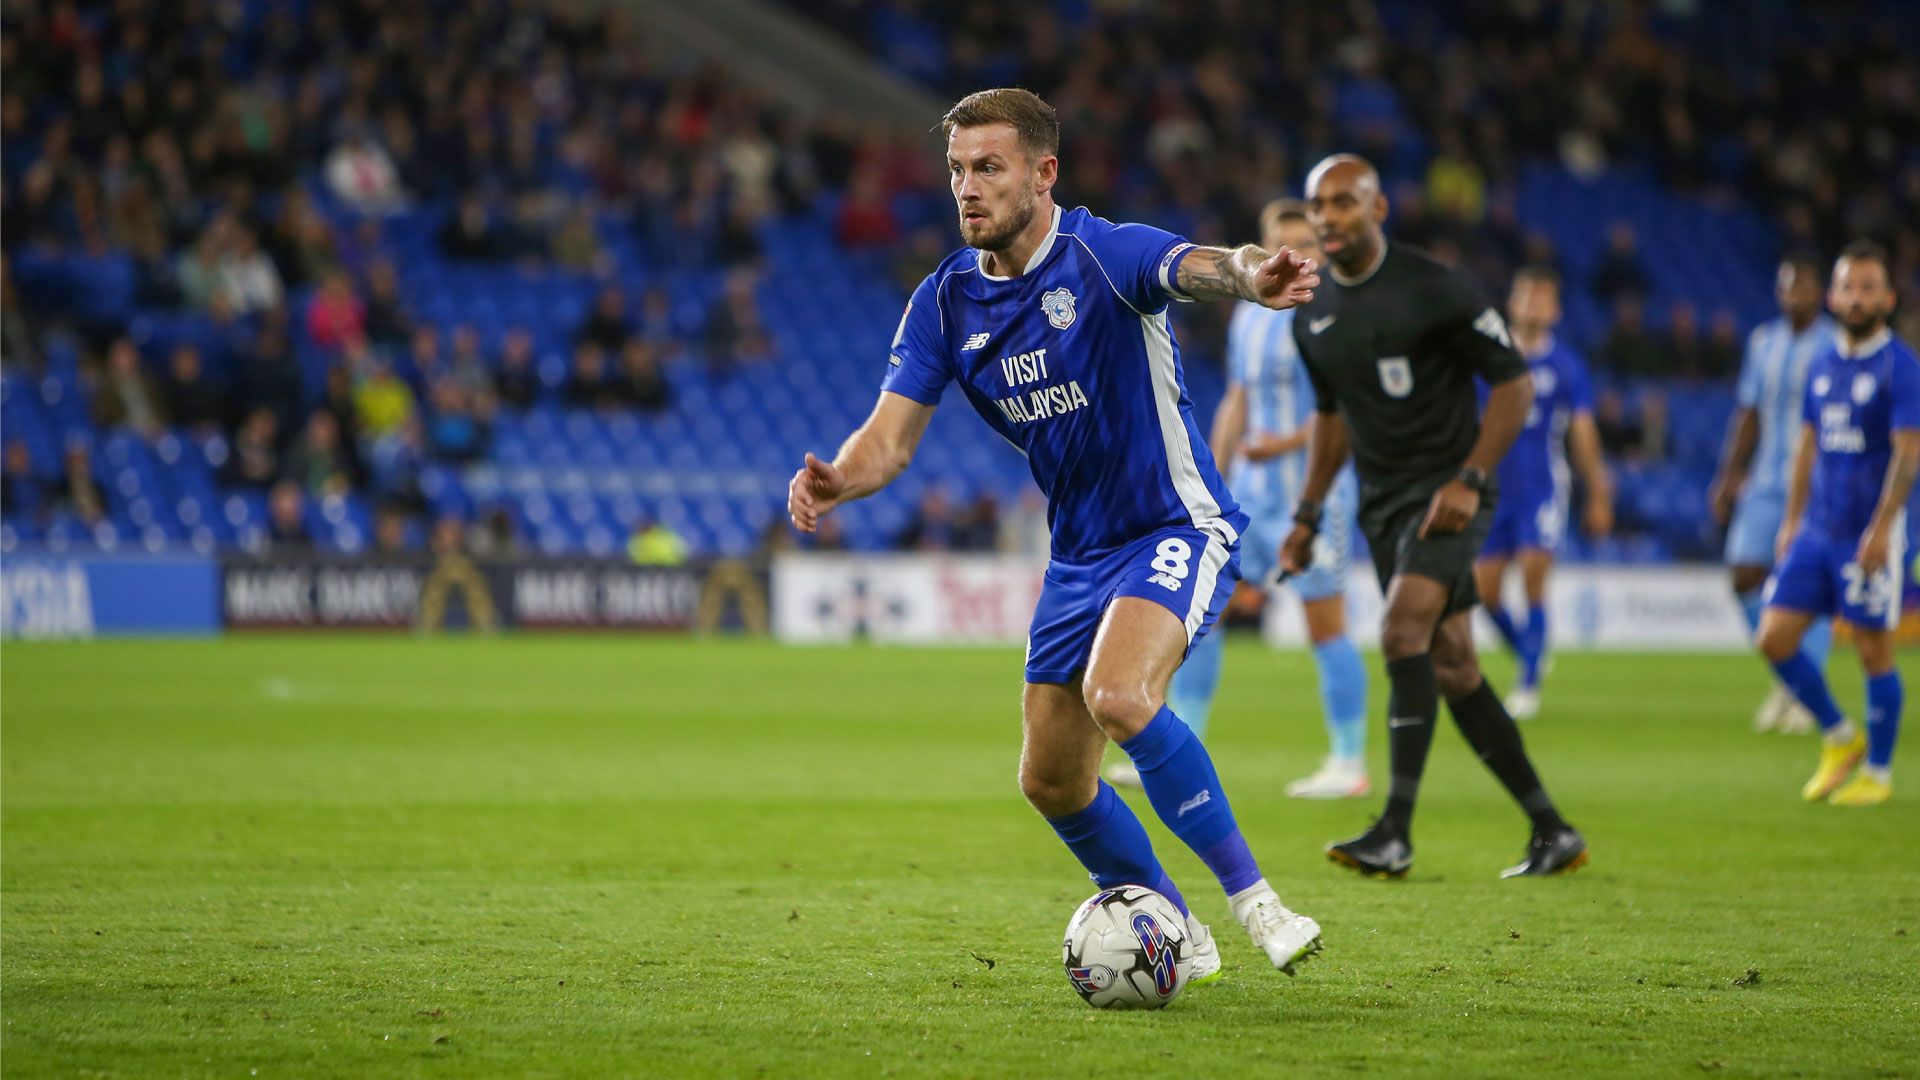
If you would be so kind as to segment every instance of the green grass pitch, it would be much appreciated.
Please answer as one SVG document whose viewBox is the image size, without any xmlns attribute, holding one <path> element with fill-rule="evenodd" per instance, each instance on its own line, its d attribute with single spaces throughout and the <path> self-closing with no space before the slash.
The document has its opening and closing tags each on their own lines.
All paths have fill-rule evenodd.
<svg viewBox="0 0 1920 1080">
<path fill-rule="evenodd" d="M 1096 1013 L 1074 996 L 1057 963 L 1065 918 L 1092 888 L 1016 789 L 1019 655 L 1013 650 L 785 649 L 768 643 L 641 638 L 414 639 L 395 635 L 6 646 L 0 696 L 0 1069 L 6 1077 L 1367 1076 L 1920 1076 L 1920 781 L 1909 745 L 1900 802 L 1852 811 L 1798 801 L 1815 743 L 1747 730 L 1763 681 L 1751 657 L 1562 656 L 1549 683 L 1546 714 L 1526 731 L 1549 787 L 1592 843 L 1594 864 L 1570 878 L 1501 882 L 1496 872 L 1520 856 L 1525 822 L 1450 729 L 1438 737 L 1417 823 L 1415 871 L 1402 883 L 1361 880 L 1325 862 L 1320 848 L 1363 827 L 1377 801 L 1305 804 L 1280 796 L 1283 782 L 1312 768 L 1322 744 L 1310 658 L 1233 642 L 1211 744 L 1243 827 L 1285 901 L 1322 922 L 1327 949 L 1292 980 L 1264 967 L 1198 862 L 1139 807 L 1172 873 L 1220 935 L 1229 977 L 1154 1014 Z M 1843 703 L 1858 710 L 1858 674 L 1848 654 L 1833 664 Z"/>
</svg>

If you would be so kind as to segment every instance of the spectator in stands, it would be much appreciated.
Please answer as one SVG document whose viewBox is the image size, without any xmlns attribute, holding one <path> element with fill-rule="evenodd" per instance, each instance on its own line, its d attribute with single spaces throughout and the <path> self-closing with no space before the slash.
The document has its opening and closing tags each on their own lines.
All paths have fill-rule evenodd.
<svg viewBox="0 0 1920 1080">
<path fill-rule="evenodd" d="M 1650 284 L 1641 260 L 1636 233 L 1632 225 L 1624 221 L 1615 221 L 1608 228 L 1606 252 L 1592 280 L 1592 289 L 1598 298 L 1609 303 L 1615 303 L 1627 294 L 1643 296 L 1648 293 Z"/>
<path fill-rule="evenodd" d="M 6 441 L 3 460 L 0 464 L 0 516 L 10 520 L 29 519 L 37 526 L 44 526 L 50 501 L 48 486 L 34 471 L 31 453 L 26 442 L 18 438 Z"/>
<path fill-rule="evenodd" d="M 343 271 L 330 271 L 325 277 L 320 288 L 309 304 L 307 316 L 308 335 L 315 345 L 325 350 L 337 350 L 365 336 L 366 313 L 364 307 L 356 296 L 350 279 Z"/>
<path fill-rule="evenodd" d="M 377 356 L 368 354 L 356 375 L 354 394 L 356 420 L 363 444 L 363 453 L 370 457 L 381 452 L 382 448 L 403 435 L 405 427 L 416 421 L 416 399 L 410 387 L 393 372 L 391 366 Z"/>
<path fill-rule="evenodd" d="M 395 212 L 404 208 L 406 200 L 397 169 L 385 150 L 364 130 L 357 127 L 349 130 L 326 160 L 325 175 L 329 188 L 336 197 L 362 214 L 379 215 Z"/>
<path fill-rule="evenodd" d="M 1027 486 L 1023 491 L 1013 510 L 1001 517 L 998 547 L 1000 551 L 1040 559 L 1048 558 L 1050 552 L 1051 536 L 1045 497 L 1036 489 Z"/>
<path fill-rule="evenodd" d="M 575 342 L 590 342 L 609 355 L 619 353 L 633 334 L 632 328 L 627 318 L 625 298 L 619 286 L 610 284 L 601 288 L 596 297 L 592 311 L 576 333 Z"/>
<path fill-rule="evenodd" d="M 415 326 L 411 333 L 402 375 L 417 397 L 427 397 L 430 386 L 447 372 L 442 355 L 438 329 L 432 324 L 423 322 Z"/>
<path fill-rule="evenodd" d="M 297 289 L 318 280 L 339 266 L 339 259 L 331 228 L 304 189 L 295 188 L 287 197 L 279 213 L 265 234 L 263 244 L 287 287 Z"/>
<path fill-rule="evenodd" d="M 443 558 L 460 553 L 465 545 L 465 523 L 459 516 L 452 514 L 442 514 L 434 520 L 428 543 L 430 549 L 436 557 Z"/>
<path fill-rule="evenodd" d="M 240 226 L 232 230 L 228 250 L 220 265 L 220 287 L 226 294 L 236 313 L 243 315 L 256 313 L 280 306 L 284 293 L 282 281 L 272 261 L 259 247 L 256 235 L 251 228 Z"/>
<path fill-rule="evenodd" d="M 1705 376 L 1703 346 L 1694 305 L 1687 300 L 1676 300 L 1669 307 L 1668 326 L 1663 350 L 1666 355 L 1665 373 L 1689 379 L 1698 379 Z"/>
<path fill-rule="evenodd" d="M 494 396 L 500 404 L 519 410 L 528 409 L 540 394 L 540 380 L 536 369 L 532 336 L 524 327 L 514 327 L 505 338 L 499 364 L 494 374 L 493 385 Z"/>
<path fill-rule="evenodd" d="M 477 193 L 469 193 L 461 198 L 456 214 L 441 229 L 438 239 L 440 252 L 447 258 L 458 261 L 492 261 L 504 258 L 510 254 L 507 243 L 493 220 L 485 198 Z"/>
<path fill-rule="evenodd" d="M 457 379 L 443 378 L 434 384 L 431 394 L 431 412 L 427 422 L 427 436 L 430 450 L 436 456 L 459 462 L 471 462 L 484 456 L 488 440 L 487 427 L 477 413 L 472 391 Z"/>
<path fill-rule="evenodd" d="M 556 266 L 561 269 L 579 273 L 600 272 L 605 268 L 605 256 L 601 250 L 592 215 L 583 205 L 569 212 L 552 238 L 551 253 Z"/>
<path fill-rule="evenodd" d="M 220 479 L 223 486 L 237 486 L 263 490 L 280 475 L 280 462 L 277 444 L 279 426 L 276 412 L 264 406 L 255 408 L 248 412 L 235 433 L 226 463 L 221 468 Z"/>
<path fill-rule="evenodd" d="M 303 391 L 304 374 L 292 346 L 286 309 L 277 308 L 262 315 L 259 329 L 250 346 L 240 359 L 238 397 L 243 408 L 263 406 L 272 409 L 282 429 L 287 429 L 298 420 Z"/>
<path fill-rule="evenodd" d="M 1477 226 L 1485 216 L 1488 196 L 1486 175 L 1468 152 L 1459 128 L 1450 127 L 1441 132 L 1437 153 L 1428 166 L 1426 177 L 1427 202 L 1432 211 L 1454 223 L 1469 227 Z"/>
<path fill-rule="evenodd" d="M 1660 376 L 1669 373 L 1668 360 L 1662 347 L 1645 329 L 1643 301 L 1638 294 L 1629 293 L 1621 296 L 1615 306 L 1614 323 L 1600 350 L 1601 365 L 1615 376 L 1632 377 Z"/>
<path fill-rule="evenodd" d="M 347 494 L 359 488 L 363 479 L 357 453 L 342 436 L 338 420 L 331 411 L 323 408 L 312 412 L 302 433 L 287 456 L 282 475 L 298 483 L 304 491 L 315 497 Z"/>
<path fill-rule="evenodd" d="M 956 550 L 971 552 L 990 552 L 997 549 L 1000 524 L 998 501 L 991 492 L 981 492 L 956 520 L 954 534 Z"/>
<path fill-rule="evenodd" d="M 199 347 L 190 342 L 183 342 L 175 346 L 170 359 L 169 368 L 162 396 L 165 410 L 174 424 L 188 429 L 197 438 L 204 438 L 218 431 L 228 421 L 228 406 L 224 393 L 206 377 Z"/>
<path fill-rule="evenodd" d="M 456 327 L 452 335 L 449 361 L 444 376 L 458 382 L 467 393 L 476 397 L 491 394 L 492 375 L 482 351 L 481 334 L 470 324 L 462 323 Z"/>
<path fill-rule="evenodd" d="M 118 338 L 109 347 L 105 370 L 93 395 L 92 410 L 94 423 L 102 429 L 129 428 L 147 440 L 157 439 L 167 426 L 163 396 L 157 384 L 144 369 L 137 348 L 127 338 Z"/>
<path fill-rule="evenodd" d="M 654 287 L 647 290 L 643 299 L 642 319 L 639 335 L 651 348 L 657 360 L 667 363 L 680 353 L 682 346 L 674 331 L 673 309 L 667 293 L 662 289 Z"/>
<path fill-rule="evenodd" d="M 35 377 L 45 372 L 45 359 L 40 347 L 40 336 L 35 320 L 20 302 L 15 287 L 11 259 L 0 254 L 0 365 L 9 370 L 22 370 Z"/>
<path fill-rule="evenodd" d="M 1644 432 L 1638 420 L 1628 413 L 1624 396 L 1617 388 L 1607 387 L 1596 396 L 1595 418 L 1603 449 L 1609 457 L 1637 460 L 1641 458 Z"/>
<path fill-rule="evenodd" d="M 605 354 L 599 346 L 588 340 L 582 340 L 575 346 L 573 364 L 565 391 L 565 401 L 570 406 L 579 408 L 618 407 L 618 397 L 609 391 Z"/>
<path fill-rule="evenodd" d="M 398 349 L 406 344 L 412 332 L 412 322 L 401 295 L 397 271 L 390 260 L 381 257 L 373 262 L 367 275 L 367 297 L 365 306 L 364 333 L 374 345 Z"/>
<path fill-rule="evenodd" d="M 417 547 L 412 533 L 410 517 L 405 507 L 390 503 L 382 503 L 375 511 L 373 534 L 372 554 L 376 556 L 396 557 L 410 555 Z"/>
<path fill-rule="evenodd" d="M 306 498 L 299 484 L 287 478 L 274 484 L 269 493 L 266 544 L 268 550 L 277 555 L 297 555 L 311 553 L 315 545 L 306 521 Z"/>
<path fill-rule="evenodd" d="M 652 566 L 677 566 L 686 563 L 689 552 L 688 545 L 682 537 L 663 521 L 643 519 L 635 523 L 627 545 L 628 556 L 635 565 Z"/>
<path fill-rule="evenodd" d="M 652 351 L 645 341 L 637 337 L 628 341 L 620 353 L 620 370 L 610 382 L 612 393 L 624 404 L 648 412 L 657 412 L 667 408 L 671 399 L 670 388 L 655 361 Z"/>
<path fill-rule="evenodd" d="M 473 557 L 484 560 L 508 560 L 517 556 L 521 549 L 517 528 L 512 513 L 504 507 L 495 506 L 481 514 L 481 526 L 469 535 L 469 550 Z"/>
<path fill-rule="evenodd" d="M 1743 351 L 1738 320 L 1733 311 L 1725 308 L 1715 310 L 1710 326 L 1709 337 L 1703 349 L 1703 367 L 1709 378 L 1722 379 L 1737 375 L 1743 358 Z"/>
<path fill-rule="evenodd" d="M 890 199 L 878 171 L 869 168 L 860 170 L 843 198 L 835 226 L 835 237 L 842 247 L 854 250 L 891 246 L 898 238 L 899 226 L 893 212 Z"/>
<path fill-rule="evenodd" d="M 104 494 L 94 478 L 91 448 L 85 440 L 76 438 L 68 441 L 65 452 L 63 471 L 52 492 L 56 509 L 69 515 L 88 526 L 97 525 L 106 519 L 107 505 Z"/>
<path fill-rule="evenodd" d="M 936 484 L 929 487 L 924 491 L 913 515 L 896 540 L 896 547 L 906 551 L 939 552 L 957 550 L 959 527 L 955 520 L 951 501 L 944 488 Z"/>
<path fill-rule="evenodd" d="M 724 379 L 742 364 L 767 358 L 771 354 L 770 340 L 765 330 L 755 293 L 755 279 L 751 274 L 736 273 L 729 275 L 721 299 L 712 307 L 704 334 L 708 368 L 714 379 Z"/>
</svg>

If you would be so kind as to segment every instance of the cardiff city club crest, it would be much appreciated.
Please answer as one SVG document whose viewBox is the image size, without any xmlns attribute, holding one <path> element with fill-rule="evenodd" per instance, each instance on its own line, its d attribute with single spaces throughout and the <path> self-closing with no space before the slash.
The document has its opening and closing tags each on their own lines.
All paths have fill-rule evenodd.
<svg viewBox="0 0 1920 1080">
<path fill-rule="evenodd" d="M 1044 293 L 1040 300 L 1041 306 L 1049 321 L 1055 328 L 1064 330 L 1071 326 L 1075 318 L 1075 297 L 1068 289 L 1062 287 Z"/>
</svg>

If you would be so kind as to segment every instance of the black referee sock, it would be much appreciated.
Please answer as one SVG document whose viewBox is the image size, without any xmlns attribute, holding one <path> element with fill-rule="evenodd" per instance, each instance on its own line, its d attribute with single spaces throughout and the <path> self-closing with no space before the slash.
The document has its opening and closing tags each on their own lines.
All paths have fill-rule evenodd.
<svg viewBox="0 0 1920 1080">
<path fill-rule="evenodd" d="M 1382 820 L 1395 826 L 1403 837 L 1410 837 L 1410 821 L 1433 736 L 1438 707 L 1438 688 L 1430 654 L 1424 652 L 1416 655 L 1387 661 L 1385 666 L 1390 686 L 1388 717 L 1391 784 Z"/>
<path fill-rule="evenodd" d="M 1478 688 L 1464 697 L 1449 702 L 1449 709 L 1457 726 L 1472 748 L 1530 817 L 1536 830 L 1543 832 L 1564 828 L 1565 824 L 1539 779 L 1526 753 L 1518 727 L 1488 683 L 1483 680 Z"/>
</svg>

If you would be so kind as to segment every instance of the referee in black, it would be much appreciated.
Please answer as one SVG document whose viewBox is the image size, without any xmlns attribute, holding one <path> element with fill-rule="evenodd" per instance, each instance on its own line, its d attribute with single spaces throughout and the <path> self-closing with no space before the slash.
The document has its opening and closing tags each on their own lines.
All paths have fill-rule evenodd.
<svg viewBox="0 0 1920 1080">
<path fill-rule="evenodd" d="M 1464 738 L 1531 818 L 1533 830 L 1524 860 L 1502 876 L 1545 875 L 1575 868 L 1587 861 L 1585 840 L 1558 813 L 1526 754 L 1518 729 L 1480 670 L 1471 635 L 1470 614 L 1478 599 L 1471 567 L 1489 531 L 1495 498 L 1494 471 L 1524 423 L 1534 397 L 1527 365 L 1511 344 L 1504 322 L 1464 274 L 1413 248 L 1388 244 L 1382 228 L 1388 209 L 1376 170 L 1359 156 L 1335 155 L 1316 165 L 1305 187 L 1311 215 L 1332 270 L 1312 302 L 1296 310 L 1292 331 L 1317 396 L 1317 414 L 1295 526 L 1281 548 L 1282 569 L 1298 574 L 1308 566 L 1324 498 L 1351 449 L 1361 484 L 1359 517 L 1385 597 L 1382 644 L 1391 691 L 1388 710 L 1391 783 L 1384 813 L 1367 833 L 1327 848 L 1330 859 L 1369 874 L 1402 875 L 1412 863 L 1411 818 L 1442 694 Z M 1493 387 L 1483 419 L 1477 416 L 1475 375 Z"/>
</svg>

